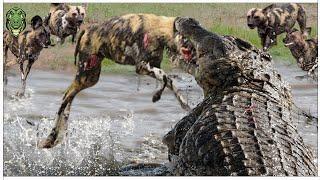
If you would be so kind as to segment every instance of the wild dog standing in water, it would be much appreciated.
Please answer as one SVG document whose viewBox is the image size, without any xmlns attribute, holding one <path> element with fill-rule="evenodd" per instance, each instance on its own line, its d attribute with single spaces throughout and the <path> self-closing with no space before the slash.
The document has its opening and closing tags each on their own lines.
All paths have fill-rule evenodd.
<svg viewBox="0 0 320 180">
<path fill-rule="evenodd" d="M 85 4 L 81 6 L 76 6 L 68 5 L 64 3 L 52 3 L 50 9 L 50 11 L 47 17 L 49 20 L 48 19 L 51 34 L 52 34 L 58 37 L 56 40 L 62 44 L 64 43 L 66 37 L 72 35 L 72 42 L 74 42 L 76 34 L 78 30 L 83 22 L 86 15 L 86 12 L 87 4 Z"/>
<path fill-rule="evenodd" d="M 247 16 L 247 24 L 251 30 L 257 27 L 259 37 L 261 38 L 261 43 L 264 50 L 268 50 L 272 46 L 277 44 L 277 35 L 284 33 L 287 29 L 292 29 L 297 21 L 299 25 L 301 32 L 307 34 L 307 29 L 311 32 L 311 28 L 306 28 L 306 13 L 304 8 L 299 4 L 292 3 L 288 4 L 283 4 L 281 5 L 273 4 L 263 9 L 257 8 L 253 8 L 248 11 Z"/>
<path fill-rule="evenodd" d="M 302 70 L 307 71 L 308 71 L 308 75 L 312 77 L 315 77 L 315 71 L 318 66 L 318 42 L 317 38 L 308 39 L 306 40 L 307 36 L 296 29 L 292 29 L 294 30 L 288 32 L 284 40 L 282 41 L 286 44 L 284 45 L 289 48 L 292 54 L 296 60 L 298 65 Z"/>
<path fill-rule="evenodd" d="M 175 49 L 174 36 L 175 33 L 174 24 L 176 17 L 170 17 L 158 16 L 151 14 L 128 14 L 120 17 L 114 17 L 101 25 L 92 25 L 81 32 L 77 41 L 75 52 L 75 59 L 79 53 L 79 60 L 77 64 L 78 69 L 74 80 L 65 92 L 62 103 L 58 111 L 55 125 L 47 139 L 39 143 L 37 147 L 46 148 L 51 148 L 58 144 L 62 139 L 67 128 L 67 122 L 70 111 L 71 104 L 77 93 L 96 84 L 99 79 L 101 68 L 101 63 L 104 58 L 108 58 L 120 64 L 135 65 L 137 74 L 148 75 L 163 82 L 163 86 L 154 95 L 152 101 L 155 102 L 159 100 L 163 91 L 167 86 L 172 89 L 172 82 L 168 77 L 164 71 L 159 68 L 163 57 L 163 52 L 165 47 Z"/>
<path fill-rule="evenodd" d="M 43 19 L 39 16 L 34 16 L 31 20 L 31 30 L 26 30 L 20 33 L 19 37 L 15 37 L 8 31 L 4 31 L 3 35 L 4 39 L 4 58 L 7 65 L 7 56 L 8 48 L 12 52 L 17 59 L 17 63 L 20 65 L 20 69 L 22 85 L 22 91 L 17 93 L 19 96 L 23 96 L 25 91 L 26 85 L 26 79 L 34 62 L 37 60 L 40 53 L 43 48 L 48 48 L 51 44 L 50 37 L 50 33 L 48 27 L 44 26 Z M 29 61 L 25 69 L 24 68 L 24 61 Z M 6 78 L 6 68 L 4 65 L 4 71 L 5 71 L 4 75 Z"/>
</svg>

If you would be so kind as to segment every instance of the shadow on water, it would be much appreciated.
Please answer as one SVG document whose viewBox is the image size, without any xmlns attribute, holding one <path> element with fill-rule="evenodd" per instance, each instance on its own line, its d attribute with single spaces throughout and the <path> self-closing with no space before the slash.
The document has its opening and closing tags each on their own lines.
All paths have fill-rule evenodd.
<svg viewBox="0 0 320 180">
<path fill-rule="evenodd" d="M 12 98 L 9 94 L 14 94 L 20 86 L 19 76 L 9 75 L 8 92 L 9 96 L 4 99 L 4 176 L 76 175 L 118 175 L 119 168 L 127 164 L 148 163 L 153 163 L 155 168 L 148 169 L 141 175 L 154 175 L 161 174 L 162 170 L 157 164 L 163 164 L 167 162 L 167 147 L 161 143 L 162 136 L 172 128 L 176 122 L 182 118 L 187 112 L 183 110 L 171 91 L 166 89 L 159 103 L 151 103 L 152 94 L 156 91 L 156 81 L 148 77 L 142 76 L 140 88 L 138 85 L 138 75 L 102 75 L 97 85 L 81 92 L 76 98 L 73 104 L 69 120 L 68 133 L 63 143 L 52 149 L 36 149 L 37 140 L 46 137 L 53 124 L 56 111 L 60 105 L 61 99 L 64 91 L 73 79 L 73 75 L 53 72 L 48 72 L 33 70 L 27 83 L 27 97 L 20 99 Z M 305 74 L 295 66 L 277 62 L 276 64 L 280 72 L 291 85 L 295 103 L 301 108 L 314 116 L 318 117 L 317 106 L 317 83 L 309 80 L 298 80 L 293 77 Z M 306 144 L 312 147 L 313 151 L 317 153 L 317 121 L 298 120 L 297 124 Z M 131 169 L 127 166 L 121 170 Z M 121 174 L 126 175 L 127 171 Z"/>
</svg>

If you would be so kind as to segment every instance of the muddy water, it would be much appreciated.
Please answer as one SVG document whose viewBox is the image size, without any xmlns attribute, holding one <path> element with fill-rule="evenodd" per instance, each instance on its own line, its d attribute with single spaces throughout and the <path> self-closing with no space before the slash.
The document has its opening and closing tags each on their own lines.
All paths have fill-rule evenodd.
<svg viewBox="0 0 320 180">
<path fill-rule="evenodd" d="M 8 93 L 9 97 L 5 98 L 4 105 L 4 174 L 8 176 L 25 175 L 116 175 L 118 167 L 132 162 L 157 163 L 165 163 L 167 159 L 166 147 L 161 142 L 161 137 L 180 119 L 188 112 L 182 110 L 172 91 L 166 90 L 158 103 L 151 103 L 152 94 L 156 91 L 156 81 L 143 75 L 138 86 L 138 75 L 102 75 L 97 85 L 81 92 L 74 101 L 71 112 L 68 133 L 65 142 L 52 149 L 45 150 L 36 148 L 37 139 L 45 138 L 53 124 L 54 116 L 60 105 L 63 92 L 73 79 L 73 75 L 33 70 L 27 84 L 26 98 L 16 99 L 10 96 L 16 92 L 20 86 L 19 76 L 13 74 L 9 75 Z M 305 110 L 317 116 L 317 84 L 308 80 L 298 80 L 293 77 L 304 73 L 293 66 L 289 66 L 285 64 L 279 64 L 279 70 L 293 86 L 293 92 L 296 103 Z M 317 147 L 317 122 L 300 121 L 298 125 L 305 141 L 316 153 Z"/>
</svg>

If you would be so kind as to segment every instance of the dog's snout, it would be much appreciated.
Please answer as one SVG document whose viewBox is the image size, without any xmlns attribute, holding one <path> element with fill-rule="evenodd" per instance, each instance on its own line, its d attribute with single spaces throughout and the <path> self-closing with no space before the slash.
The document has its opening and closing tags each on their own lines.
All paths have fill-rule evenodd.
<svg viewBox="0 0 320 180">
<path fill-rule="evenodd" d="M 33 60 L 34 58 L 35 57 L 31 54 L 28 54 L 28 60 Z"/>
<path fill-rule="evenodd" d="M 255 26 L 251 23 L 249 23 L 247 24 L 249 28 L 253 29 L 254 27 Z"/>
</svg>

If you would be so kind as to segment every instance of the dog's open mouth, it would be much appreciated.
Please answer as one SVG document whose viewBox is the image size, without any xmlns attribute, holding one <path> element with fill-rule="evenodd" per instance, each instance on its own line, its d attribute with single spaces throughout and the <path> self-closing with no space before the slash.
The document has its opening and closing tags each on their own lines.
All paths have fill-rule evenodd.
<svg viewBox="0 0 320 180">
<path fill-rule="evenodd" d="M 181 53 L 185 61 L 190 62 L 192 58 L 192 52 L 189 48 L 183 47 L 181 47 Z"/>
<path fill-rule="evenodd" d="M 184 62 L 185 61 L 187 63 L 191 63 L 196 64 L 196 54 L 194 46 L 188 39 L 184 37 L 180 34 L 180 38 L 181 38 L 179 42 L 179 52 Z"/>
</svg>

